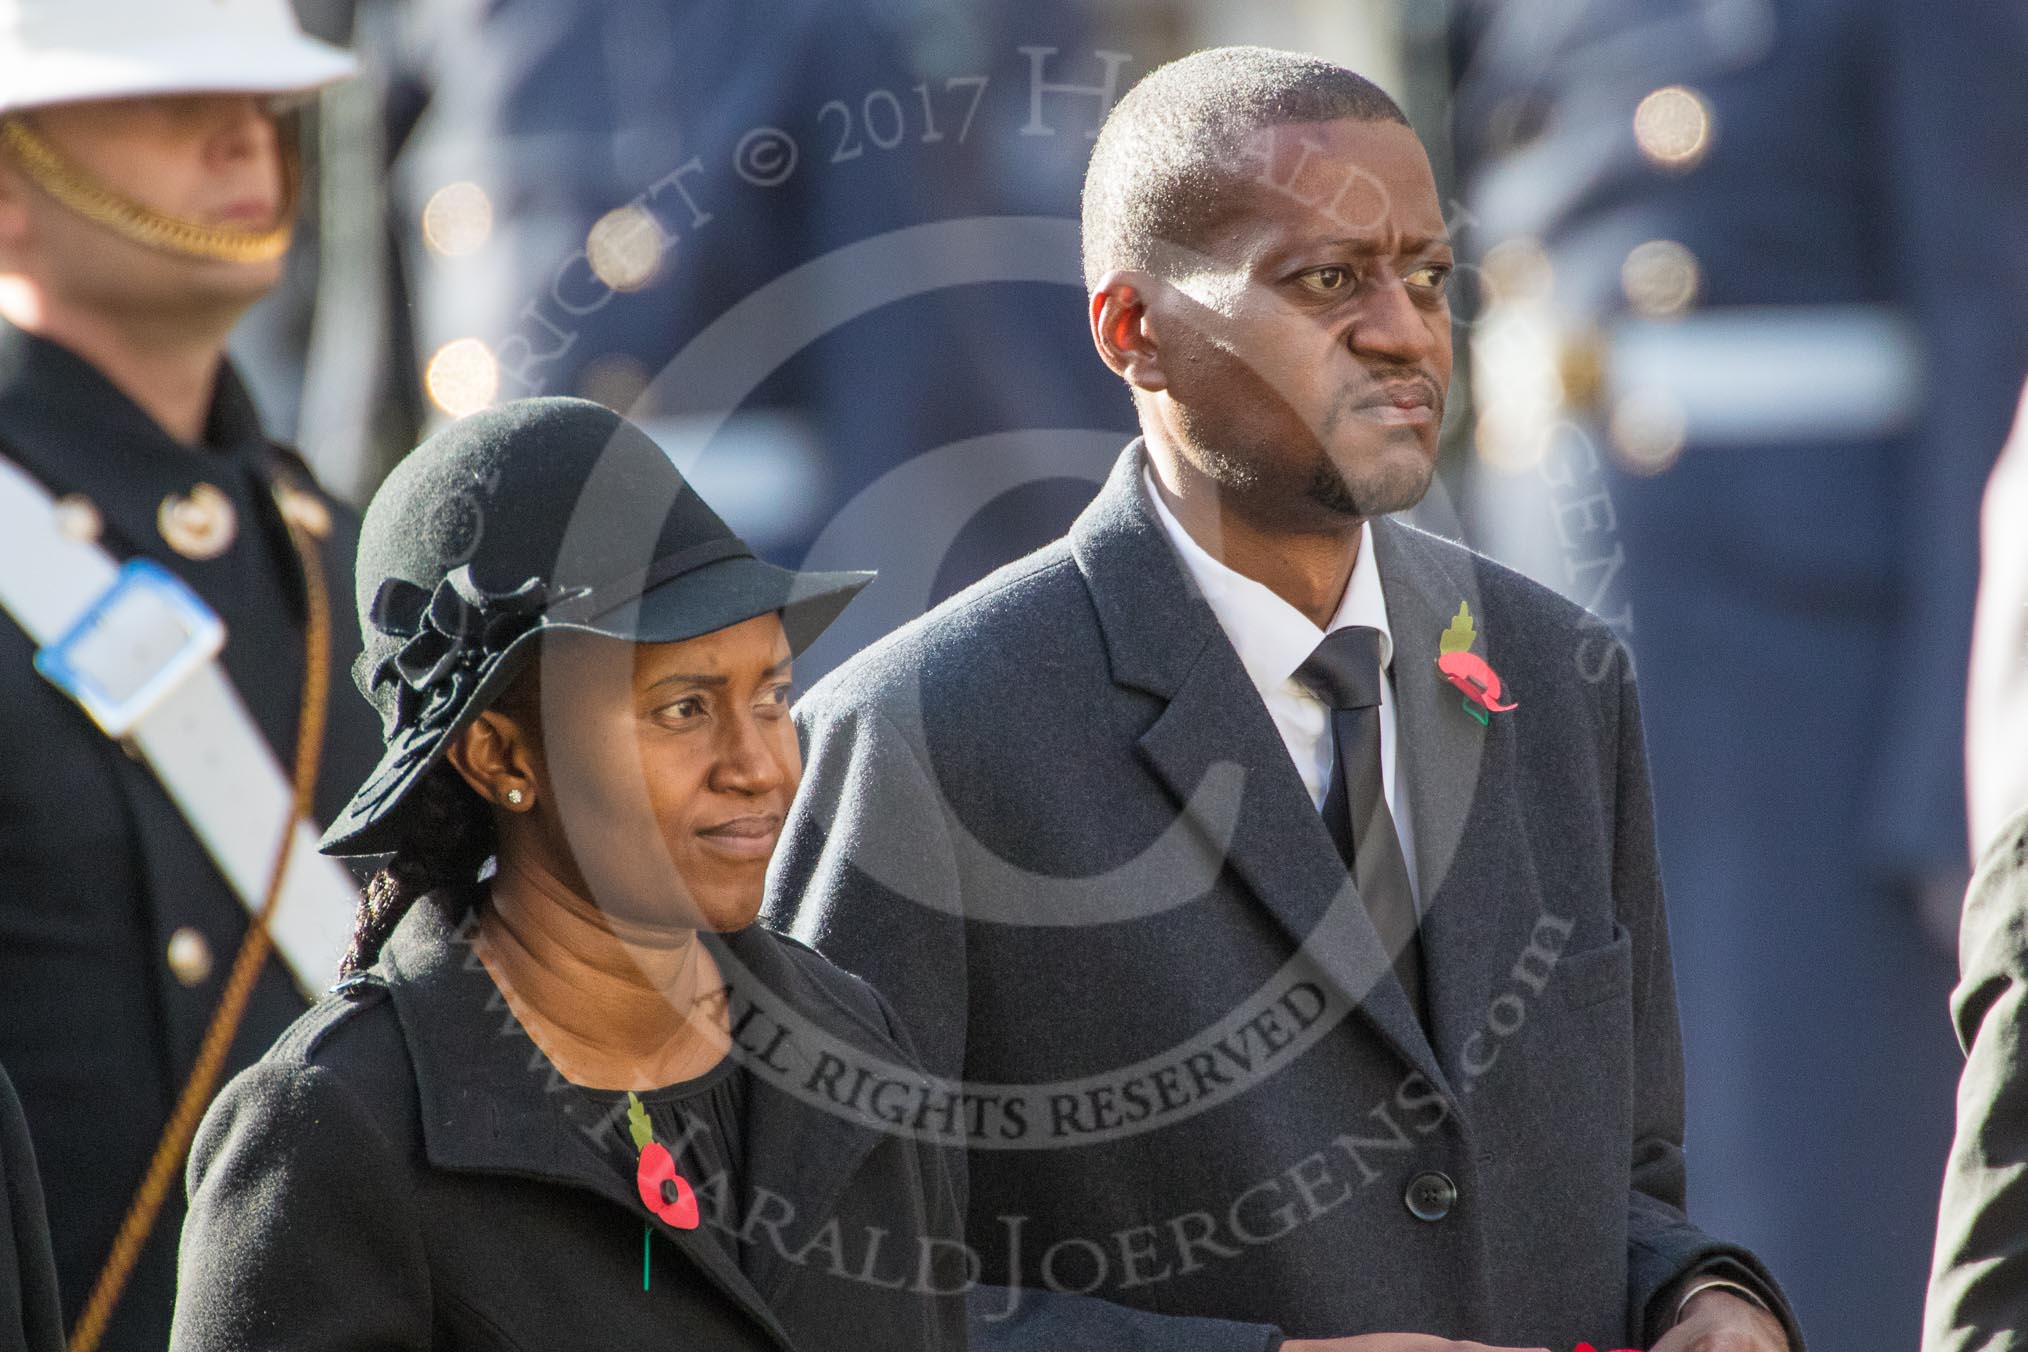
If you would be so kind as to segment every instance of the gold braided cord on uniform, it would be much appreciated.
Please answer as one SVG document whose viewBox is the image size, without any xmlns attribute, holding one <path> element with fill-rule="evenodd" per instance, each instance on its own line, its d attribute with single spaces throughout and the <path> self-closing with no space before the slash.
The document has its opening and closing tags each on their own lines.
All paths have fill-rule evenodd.
<svg viewBox="0 0 2028 1352">
<path fill-rule="evenodd" d="M 93 179 L 17 116 L 0 118 L 0 144 L 47 195 L 73 212 L 140 245 L 188 257 L 239 263 L 270 261 L 285 254 L 292 235 L 293 172 L 282 224 L 261 230 L 212 226 L 171 217 L 138 203 Z"/>
<path fill-rule="evenodd" d="M 237 954 L 191 1070 L 69 1341 L 69 1352 L 95 1352 L 170 1189 L 179 1179 L 182 1162 L 217 1086 L 229 1050 L 272 946 L 268 922 L 278 903 L 299 822 L 310 817 L 323 745 L 329 678 L 330 635 L 327 591 L 318 544 L 284 511 L 288 533 L 302 564 L 307 621 L 306 655 L 292 783 L 293 801 L 274 859 L 264 897 Z"/>
</svg>

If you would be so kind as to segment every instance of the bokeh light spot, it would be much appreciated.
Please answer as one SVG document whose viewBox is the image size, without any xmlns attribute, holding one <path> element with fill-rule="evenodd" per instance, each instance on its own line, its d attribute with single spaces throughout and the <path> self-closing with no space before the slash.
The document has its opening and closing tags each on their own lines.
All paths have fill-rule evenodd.
<svg viewBox="0 0 2028 1352">
<path fill-rule="evenodd" d="M 1636 108 L 1633 125 L 1636 142 L 1644 155 L 1656 165 L 1673 170 L 1684 170 L 1696 166 L 1710 150 L 1713 124 L 1710 108 L 1700 94 L 1684 86 L 1667 86 L 1648 94 Z"/>
<path fill-rule="evenodd" d="M 608 212 L 593 225 L 587 238 L 586 251 L 592 271 L 609 287 L 618 292 L 637 291 L 650 282 L 658 269 L 663 247 L 661 230 L 643 206 L 629 204 Z"/>
<path fill-rule="evenodd" d="M 1621 398 L 1614 407 L 1608 431 L 1618 459 L 1630 472 L 1646 475 L 1658 474 L 1670 467 L 1683 452 L 1687 433 L 1687 416 L 1680 402 L 1671 394 L 1658 390 L 1636 390 Z"/>
<path fill-rule="evenodd" d="M 486 193 L 475 183 L 461 180 L 442 187 L 430 197 L 423 210 L 422 227 L 425 243 L 437 254 L 448 257 L 467 255 L 482 247 L 490 235 L 493 223 L 492 205 Z"/>
<path fill-rule="evenodd" d="M 1700 273 L 1695 255 L 1684 245 L 1672 240 L 1650 240 L 1631 250 L 1621 269 L 1621 280 L 1624 293 L 1632 310 L 1643 317 L 1659 319 L 1680 315 L 1696 300 L 1700 284 Z"/>
<path fill-rule="evenodd" d="M 646 389 L 650 378 L 647 368 L 638 360 L 624 353 L 611 353 L 599 357 L 588 363 L 578 381 L 578 392 L 581 397 L 601 404 L 619 413 L 627 414 Z"/>
<path fill-rule="evenodd" d="M 480 339 L 467 337 L 448 342 L 430 359 L 425 372 L 425 388 L 432 402 L 452 417 L 462 417 L 489 406 L 497 394 L 499 382 L 498 364 L 490 349 Z"/>
<path fill-rule="evenodd" d="M 1488 289 L 1487 304 L 1495 304 L 1544 299 L 1552 292 L 1554 281 L 1552 265 L 1540 242 L 1533 237 L 1521 236 L 1500 241 L 1486 252 L 1482 265 L 1482 271 Z"/>
</svg>

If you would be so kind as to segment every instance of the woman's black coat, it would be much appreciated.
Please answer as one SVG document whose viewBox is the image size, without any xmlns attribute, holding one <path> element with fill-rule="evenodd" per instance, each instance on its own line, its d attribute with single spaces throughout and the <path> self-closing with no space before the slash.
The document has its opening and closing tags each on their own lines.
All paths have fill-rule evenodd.
<svg viewBox="0 0 2028 1352">
<path fill-rule="evenodd" d="M 469 944 L 471 895 L 426 897 L 403 920 L 368 978 L 308 1012 L 260 1063 L 237 1076 L 210 1110 L 191 1155 L 173 1350 L 346 1349 L 837 1349 L 941 1352 L 962 1347 L 965 1265 L 950 1187 L 936 1150 L 886 1129 L 865 1110 L 880 1071 L 841 1070 L 851 1060 L 910 1065 L 877 994 L 794 941 L 760 927 L 709 939 L 730 984 L 734 1035 L 751 1079 L 740 1204 L 699 1186 L 706 1227 L 682 1232 L 650 1219 L 631 1178 L 616 1164 L 597 1105 L 559 1078 L 508 1010 Z M 813 1106 L 811 1099 L 858 1101 L 859 1115 Z M 736 1265 L 729 1252 L 713 1225 L 738 1234 Z M 643 1290 L 644 1241 L 653 1276 Z"/>
</svg>

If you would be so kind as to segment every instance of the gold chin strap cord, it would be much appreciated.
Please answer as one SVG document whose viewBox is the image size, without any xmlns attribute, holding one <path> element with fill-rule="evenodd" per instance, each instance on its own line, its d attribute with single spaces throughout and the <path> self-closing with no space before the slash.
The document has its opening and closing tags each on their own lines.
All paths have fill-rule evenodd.
<svg viewBox="0 0 2028 1352">
<path fill-rule="evenodd" d="M 68 160 L 19 117 L 0 117 L 0 144 L 32 180 L 55 201 L 79 215 L 138 244 L 185 257 L 239 263 L 271 261 L 285 253 L 291 240 L 295 174 L 289 173 L 283 224 L 260 231 L 206 225 L 174 218 L 155 211 L 99 183 Z"/>
</svg>

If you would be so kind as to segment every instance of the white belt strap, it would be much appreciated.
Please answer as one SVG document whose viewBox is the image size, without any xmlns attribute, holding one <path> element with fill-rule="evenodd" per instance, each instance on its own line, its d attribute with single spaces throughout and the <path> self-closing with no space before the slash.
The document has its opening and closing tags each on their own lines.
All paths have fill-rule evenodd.
<svg viewBox="0 0 2028 1352">
<path fill-rule="evenodd" d="M 215 656 L 196 667 L 142 716 L 124 739 L 139 751 L 250 915 L 261 905 L 283 826 L 294 810 L 292 784 Z M 34 478 L 0 458 L 0 608 L 4 608 L 39 647 L 57 643 L 116 584 L 121 566 L 98 545 L 63 532 L 52 497 Z M 283 887 L 268 925 L 275 947 L 305 997 L 316 1000 L 334 978 L 349 940 L 358 893 L 354 880 L 336 862 L 315 852 L 319 831 L 299 820 Z"/>
</svg>

